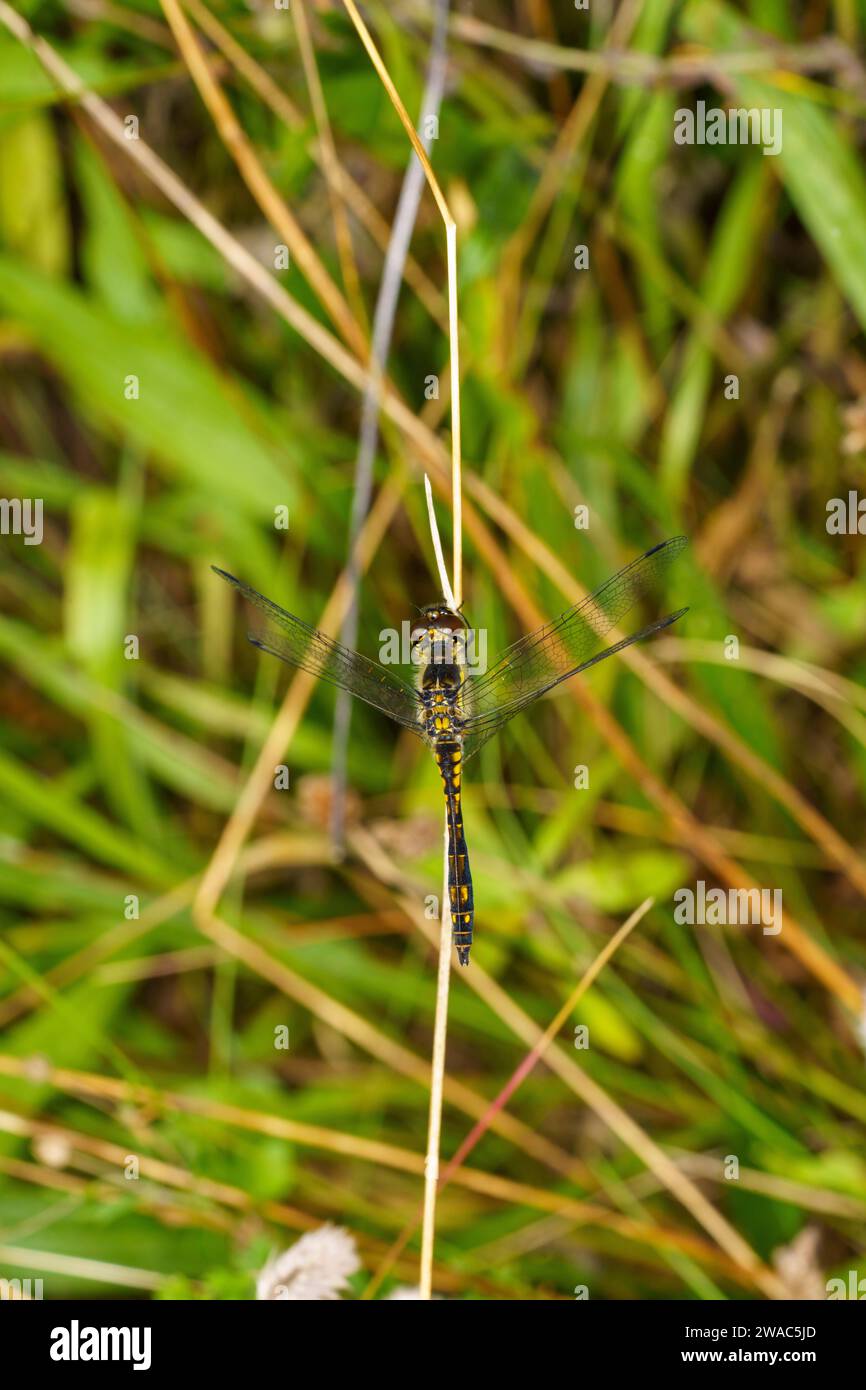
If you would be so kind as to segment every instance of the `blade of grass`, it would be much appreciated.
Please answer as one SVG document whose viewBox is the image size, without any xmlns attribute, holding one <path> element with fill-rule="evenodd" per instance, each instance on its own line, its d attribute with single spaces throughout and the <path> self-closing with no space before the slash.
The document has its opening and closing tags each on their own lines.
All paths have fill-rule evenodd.
<svg viewBox="0 0 866 1390">
<path fill-rule="evenodd" d="M 221 137 L 253 196 L 272 225 L 284 241 L 345 341 L 362 360 L 367 356 L 367 345 L 363 331 L 323 265 L 302 228 L 267 174 L 251 142 L 246 135 L 204 55 L 178 0 L 159 0 L 192 77 Z"/>
</svg>

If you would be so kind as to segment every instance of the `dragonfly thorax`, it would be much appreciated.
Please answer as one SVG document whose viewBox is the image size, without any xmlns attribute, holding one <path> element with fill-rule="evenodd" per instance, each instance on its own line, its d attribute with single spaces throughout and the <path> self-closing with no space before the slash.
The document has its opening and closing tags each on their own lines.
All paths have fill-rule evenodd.
<svg viewBox="0 0 866 1390">
<path fill-rule="evenodd" d="M 438 744 L 460 738 L 463 722 L 462 690 L 466 676 L 466 650 L 468 630 L 466 622 L 458 612 L 443 605 L 431 605 L 421 611 L 420 621 L 412 629 L 412 657 L 418 664 L 418 687 L 424 709 L 425 734 L 432 743 Z"/>
<path fill-rule="evenodd" d="M 419 618 L 412 624 L 411 639 L 413 646 L 422 646 L 436 642 L 444 644 L 449 639 L 453 639 L 456 643 L 461 640 L 465 643 L 468 626 L 462 614 L 444 604 L 433 604 L 419 610 Z"/>
<path fill-rule="evenodd" d="M 411 632 L 412 658 L 420 667 L 421 679 L 418 684 L 423 686 L 423 672 L 427 666 L 434 665 L 439 667 L 452 666 L 465 670 L 468 630 L 467 623 L 460 613 L 442 604 L 434 604 L 420 610 L 420 618 L 413 625 Z"/>
</svg>

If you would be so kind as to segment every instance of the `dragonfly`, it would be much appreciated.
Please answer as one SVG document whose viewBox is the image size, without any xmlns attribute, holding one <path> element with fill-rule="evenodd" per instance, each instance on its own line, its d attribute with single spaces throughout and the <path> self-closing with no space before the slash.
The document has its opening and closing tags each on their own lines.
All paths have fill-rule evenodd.
<svg viewBox="0 0 866 1390">
<path fill-rule="evenodd" d="M 447 882 L 453 942 L 460 965 L 469 965 L 475 911 L 472 879 L 462 813 L 462 766 L 511 719 L 561 683 L 673 624 L 689 610 L 683 607 L 606 646 L 605 639 L 640 601 L 657 597 L 667 569 L 687 544 L 687 537 L 678 536 L 653 546 L 552 622 L 513 643 L 483 674 L 472 674 L 467 656 L 471 633 L 464 614 L 441 601 L 422 608 L 410 631 L 411 650 L 417 673 L 414 685 L 392 669 L 336 642 L 228 572 L 212 567 L 263 615 L 260 629 L 247 635 L 253 645 L 295 667 L 342 688 L 418 736 L 431 748 L 443 782 L 448 829 Z"/>
</svg>

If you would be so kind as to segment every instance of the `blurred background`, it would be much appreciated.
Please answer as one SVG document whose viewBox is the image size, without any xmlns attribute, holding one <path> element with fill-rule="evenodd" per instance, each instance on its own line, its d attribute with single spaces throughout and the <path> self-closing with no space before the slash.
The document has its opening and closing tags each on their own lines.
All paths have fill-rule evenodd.
<svg viewBox="0 0 866 1390">
<path fill-rule="evenodd" d="M 866 203 L 862 0 L 570 4 L 560 0 L 452 4 L 441 106 L 423 105 L 437 15 L 431 0 L 402 0 L 363 9 L 412 121 L 427 116 L 432 163 L 458 223 L 467 613 L 495 652 L 667 535 L 690 536 L 659 613 L 689 603 L 687 619 L 512 722 L 468 767 L 463 801 L 478 907 L 472 965 L 452 978 L 442 1154 L 447 1161 L 483 1116 L 483 1136 L 440 1196 L 434 1287 L 445 1298 L 826 1298 L 829 1280 L 866 1276 L 862 981 L 866 957 L 866 649 L 866 482 Z M 358 1252 L 345 1296 L 378 1297 L 416 1281 L 442 858 L 439 774 L 422 744 L 364 706 L 352 711 L 342 853 L 331 842 L 334 691 L 310 687 L 245 642 L 249 615 L 209 568 L 219 563 L 313 624 L 340 631 L 367 346 L 409 148 L 398 119 L 342 4 L 221 0 L 19 0 L 14 11 L 51 45 L 45 70 L 7 6 L 0 11 L 0 662 L 0 1276 L 43 1281 L 43 1297 L 251 1298 L 264 1260 L 330 1221 L 349 1230 Z M 444 538 L 450 540 L 447 288 L 443 221 L 424 189 L 404 264 L 360 563 L 358 646 L 365 654 L 438 592 L 422 487 L 431 474 Z M 699 104 L 781 112 L 782 149 L 675 142 L 676 111 Z M 782 892 L 783 929 L 678 922 L 674 893 L 698 885 Z M 490 1103 L 618 928 L 649 897 L 652 904 L 568 1016 L 547 1056 L 500 1111 Z"/>
</svg>

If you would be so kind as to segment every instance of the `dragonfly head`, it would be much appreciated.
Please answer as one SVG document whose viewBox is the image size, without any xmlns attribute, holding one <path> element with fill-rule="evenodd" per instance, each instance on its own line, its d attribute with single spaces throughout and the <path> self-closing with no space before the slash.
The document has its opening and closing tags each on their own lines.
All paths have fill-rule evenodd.
<svg viewBox="0 0 866 1390">
<path fill-rule="evenodd" d="M 411 639 L 413 655 L 428 654 L 435 648 L 447 650 L 457 637 L 463 636 L 466 632 L 468 625 L 462 614 L 442 603 L 427 606 L 420 610 L 420 616 L 413 625 L 411 631 Z"/>
</svg>

